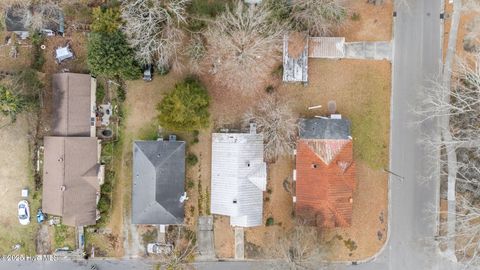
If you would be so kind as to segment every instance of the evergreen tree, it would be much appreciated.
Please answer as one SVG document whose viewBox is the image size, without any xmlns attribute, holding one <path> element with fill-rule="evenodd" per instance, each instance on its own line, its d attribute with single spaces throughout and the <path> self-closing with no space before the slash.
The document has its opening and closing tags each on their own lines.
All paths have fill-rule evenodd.
<svg viewBox="0 0 480 270">
<path fill-rule="evenodd" d="M 176 85 L 174 90 L 167 95 L 158 106 L 158 109 L 160 113 L 159 118 L 160 123 L 164 128 L 181 131 L 191 131 L 207 127 L 209 124 L 209 119 L 210 115 L 208 110 L 209 106 L 209 97 L 205 88 L 196 79 L 188 78 L 182 83 Z"/>
</svg>

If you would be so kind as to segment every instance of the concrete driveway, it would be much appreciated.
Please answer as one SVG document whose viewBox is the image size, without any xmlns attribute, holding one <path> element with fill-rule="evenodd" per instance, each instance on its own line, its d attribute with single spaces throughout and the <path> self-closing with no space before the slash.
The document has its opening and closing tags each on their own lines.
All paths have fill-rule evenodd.
<svg viewBox="0 0 480 270">
<path fill-rule="evenodd" d="M 362 41 L 360 42 L 347 42 L 344 44 L 345 48 L 345 58 L 356 59 L 379 60 L 391 60 L 392 56 L 392 49 L 391 42 L 387 41 L 371 42 Z"/>
</svg>

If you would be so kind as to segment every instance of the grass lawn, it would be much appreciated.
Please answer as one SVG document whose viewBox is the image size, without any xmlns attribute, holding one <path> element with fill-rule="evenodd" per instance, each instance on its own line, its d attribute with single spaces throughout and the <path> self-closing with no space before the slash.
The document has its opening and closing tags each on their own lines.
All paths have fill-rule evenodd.
<svg viewBox="0 0 480 270">
<path fill-rule="evenodd" d="M 0 203 L 2 206 L 0 210 L 0 254 L 4 255 L 21 253 L 32 255 L 36 254 L 35 237 L 39 227 L 36 221 L 36 212 L 40 205 L 41 191 L 35 191 L 35 187 L 30 152 L 31 147 L 28 135 L 35 122 L 35 118 L 25 112 L 17 117 L 16 122 L 0 129 L 0 162 L 1 166 L 0 175 Z M 17 215 L 17 203 L 22 200 L 21 193 L 22 188 L 29 188 L 29 197 L 25 199 L 29 202 L 30 212 L 30 224 L 26 225 L 20 225 Z M 20 243 L 21 249 L 12 253 L 12 246 Z"/>
<path fill-rule="evenodd" d="M 358 89 L 358 87 L 362 87 L 366 96 L 362 99 L 359 99 L 357 105 L 349 117 L 352 122 L 352 133 L 354 140 L 355 148 L 354 153 L 356 159 L 364 161 L 373 169 L 380 169 L 388 167 L 388 136 L 390 112 L 389 95 L 390 89 L 389 80 L 382 75 L 368 70 L 363 70 L 354 76 L 354 81 L 349 89 Z"/>
</svg>

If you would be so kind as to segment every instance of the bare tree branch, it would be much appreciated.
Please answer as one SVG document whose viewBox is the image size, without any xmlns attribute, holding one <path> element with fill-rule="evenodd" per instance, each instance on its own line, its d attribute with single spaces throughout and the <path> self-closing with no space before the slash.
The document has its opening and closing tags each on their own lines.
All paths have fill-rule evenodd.
<svg viewBox="0 0 480 270">
<path fill-rule="evenodd" d="M 295 141 L 298 130 L 298 126 L 297 119 L 291 110 L 288 103 L 279 101 L 275 96 L 270 96 L 263 99 L 256 108 L 248 111 L 244 116 L 244 122 L 246 123 L 255 122 L 260 133 L 263 133 L 265 144 L 265 159 L 268 161 L 275 161 L 279 156 L 292 154 L 295 147 Z"/>
<path fill-rule="evenodd" d="M 186 23 L 186 8 L 190 0 L 167 0 L 163 1 L 141 0 L 126 1 L 122 6 L 122 17 L 126 23 L 124 30 L 128 38 L 129 43 L 136 51 L 136 58 L 140 63 L 145 64 L 156 63 L 159 68 L 166 69 L 170 68 L 177 60 L 178 54 L 184 37 L 184 33 L 180 27 L 181 24 Z"/>
<path fill-rule="evenodd" d="M 321 247 L 319 235 L 317 227 L 307 226 L 305 222 L 297 220 L 295 226 L 288 232 L 280 237 L 278 243 L 279 250 L 284 259 L 289 265 L 291 269 L 320 269 L 320 263 L 325 251 Z"/>
<path fill-rule="evenodd" d="M 212 68 L 211 72 L 214 76 L 216 82 L 233 90 L 248 94 L 253 92 L 271 72 L 276 65 L 281 59 L 280 54 L 281 46 L 282 28 L 277 24 L 272 22 L 269 18 L 271 12 L 265 5 L 247 7 L 242 1 L 239 1 L 234 9 L 228 9 L 223 13 L 217 17 L 215 21 L 209 27 L 206 34 L 208 45 L 208 62 Z"/>
<path fill-rule="evenodd" d="M 300 29 L 308 30 L 310 35 L 317 36 L 327 36 L 332 34 L 335 29 L 341 26 L 344 22 L 347 14 L 347 10 L 343 0 L 292 0 L 292 15 L 294 23 Z"/>
</svg>

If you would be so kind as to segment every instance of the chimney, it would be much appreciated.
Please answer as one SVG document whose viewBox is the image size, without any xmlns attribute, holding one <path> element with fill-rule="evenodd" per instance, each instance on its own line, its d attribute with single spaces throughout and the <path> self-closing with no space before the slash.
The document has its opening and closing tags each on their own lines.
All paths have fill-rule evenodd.
<svg viewBox="0 0 480 270">
<path fill-rule="evenodd" d="M 256 123 L 250 123 L 250 134 L 256 134 L 256 130 L 257 126 Z"/>
</svg>

